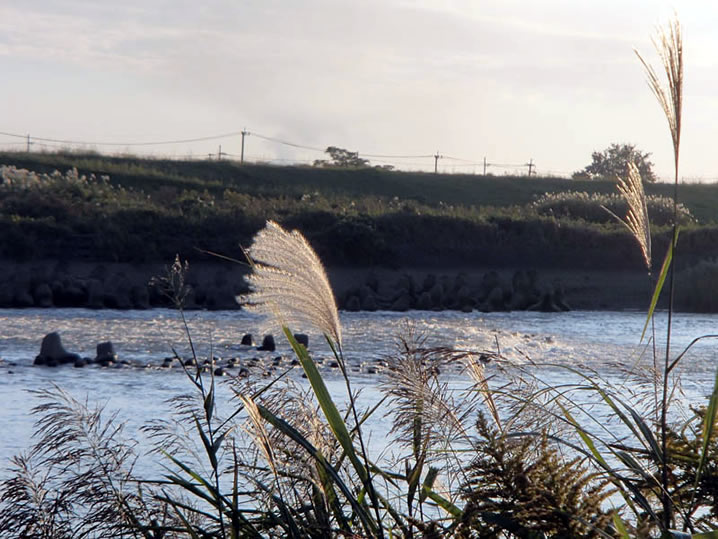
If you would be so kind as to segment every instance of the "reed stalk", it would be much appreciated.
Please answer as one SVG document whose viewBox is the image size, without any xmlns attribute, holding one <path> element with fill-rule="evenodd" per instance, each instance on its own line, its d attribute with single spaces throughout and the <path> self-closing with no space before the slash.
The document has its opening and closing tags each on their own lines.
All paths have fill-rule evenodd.
<svg viewBox="0 0 718 539">
<path fill-rule="evenodd" d="M 669 270 L 669 299 L 665 359 L 663 367 L 663 377 L 660 428 L 661 432 L 661 445 L 664 458 L 668 449 L 667 445 L 668 428 L 667 421 L 669 404 L 669 380 L 671 357 L 671 342 L 675 289 L 675 274 L 676 246 L 678 235 L 678 193 L 680 148 L 682 117 L 683 85 L 683 52 L 682 29 L 677 17 L 673 18 L 664 29 L 659 29 L 658 36 L 653 42 L 660 58 L 665 77 L 665 86 L 653 67 L 636 51 L 638 57 L 645 70 L 649 86 L 657 99 L 667 120 L 672 141 L 674 154 L 674 193 L 673 198 L 674 220 L 672 227 L 671 249 L 673 262 Z M 664 461 L 661 467 L 663 518 L 664 529 L 669 529 L 673 523 L 673 505 L 668 492 L 668 484 L 669 464 Z"/>
</svg>

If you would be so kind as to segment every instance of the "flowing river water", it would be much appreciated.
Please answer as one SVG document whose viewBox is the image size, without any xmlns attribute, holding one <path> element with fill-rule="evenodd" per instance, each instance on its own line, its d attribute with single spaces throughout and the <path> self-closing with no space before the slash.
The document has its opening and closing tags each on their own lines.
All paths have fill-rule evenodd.
<svg viewBox="0 0 718 539">
<path fill-rule="evenodd" d="M 0 466 L 0 479 L 7 477 L 10 457 L 30 447 L 35 420 L 30 411 L 39 401 L 29 390 L 48 388 L 55 384 L 81 400 L 104 405 L 108 411 L 117 411 L 119 419 L 126 422 L 128 435 L 140 438 L 139 427 L 150 420 L 166 417 L 170 408 L 167 400 L 192 389 L 181 368 L 161 368 L 164 359 L 176 352 L 183 358 L 191 355 L 187 334 L 176 310 L 127 311 L 70 309 L 26 310 L 0 310 Z M 638 344 L 646 315 L 639 312 L 578 311 L 552 314 L 531 312 L 490 313 L 418 312 L 341 313 L 345 352 L 352 369 L 352 384 L 362 390 L 362 404 L 371 405 L 382 397 L 378 388 L 383 376 L 378 360 L 395 351 L 397 335 L 406 334 L 409 326 L 426 337 L 426 346 L 441 346 L 474 351 L 500 351 L 505 358 L 547 364 L 535 374 L 552 385 L 569 379 L 572 372 L 560 366 L 576 367 L 588 374 L 592 369 L 613 384 L 631 383 L 625 370 L 645 371 L 652 362 L 651 346 Z M 198 312 L 186 312 L 190 334 L 198 357 L 238 358 L 240 362 L 259 356 L 261 364 L 271 365 L 272 358 L 283 355 L 286 365 L 293 356 L 287 344 L 267 321 L 239 311 Z M 32 366 L 43 336 L 55 330 L 60 333 L 65 349 L 93 359 L 97 342 L 112 341 L 119 357 L 142 367 L 109 368 L 64 366 L 55 368 Z M 694 345 L 679 364 L 683 391 L 677 398 L 692 404 L 703 404 L 712 391 L 718 362 L 718 341 L 708 337 Z M 697 337 L 717 333 L 718 315 L 675 314 L 671 343 L 673 358 Z M 331 352 L 321 336 L 308 331 L 313 358 L 326 358 L 323 368 L 330 391 L 340 400 L 345 395 L 343 382 L 335 369 L 330 368 Z M 277 351 L 270 354 L 239 345 L 242 335 L 252 333 L 259 342 L 263 334 L 273 332 L 277 337 Z M 389 420 L 378 414 L 369 427 L 374 440 L 385 440 L 391 429 Z M 658 313 L 655 322 L 657 353 L 660 358 L 665 341 L 666 314 Z M 454 384 L 466 383 L 465 375 L 458 371 L 441 374 Z M 297 382 L 306 383 L 296 371 Z"/>
</svg>

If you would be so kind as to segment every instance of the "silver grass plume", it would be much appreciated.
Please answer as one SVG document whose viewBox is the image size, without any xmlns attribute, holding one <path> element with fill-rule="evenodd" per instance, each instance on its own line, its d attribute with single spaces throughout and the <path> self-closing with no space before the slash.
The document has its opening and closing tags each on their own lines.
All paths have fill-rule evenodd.
<svg viewBox="0 0 718 539">
<path fill-rule="evenodd" d="M 342 335 L 336 302 L 324 268 L 315 252 L 303 236 L 296 230 L 289 232 L 273 221 L 267 221 L 266 226 L 256 234 L 247 253 L 254 271 L 246 278 L 251 292 L 236 299 L 249 310 L 274 316 L 283 327 L 293 323 L 315 327 L 341 347 Z"/>
<path fill-rule="evenodd" d="M 483 363 L 471 355 L 467 357 L 466 365 L 466 369 L 473 381 L 484 401 L 496 425 L 500 432 L 504 432 L 498 409 L 493 399 L 491 389 L 489 388 L 488 381 L 485 375 L 485 371 Z"/>
<path fill-rule="evenodd" d="M 629 163 L 627 179 L 618 178 L 618 190 L 628 205 L 628 210 L 625 218 L 621 218 L 604 206 L 603 208 L 625 226 L 631 233 L 638 243 L 642 253 L 645 264 L 650 274 L 652 261 L 650 223 L 648 213 L 647 202 L 643 182 L 638 169 L 634 163 Z"/>
<path fill-rule="evenodd" d="M 668 24 L 666 29 L 659 29 L 657 39 L 653 39 L 654 45 L 660 57 L 662 65 L 666 74 L 667 87 L 663 86 L 654 68 L 643 58 L 639 52 L 635 51 L 646 72 L 649 86 L 656 97 L 668 121 L 674 148 L 674 156 L 677 182 L 681 128 L 683 76 L 683 50 L 681 26 L 676 15 Z"/>
</svg>

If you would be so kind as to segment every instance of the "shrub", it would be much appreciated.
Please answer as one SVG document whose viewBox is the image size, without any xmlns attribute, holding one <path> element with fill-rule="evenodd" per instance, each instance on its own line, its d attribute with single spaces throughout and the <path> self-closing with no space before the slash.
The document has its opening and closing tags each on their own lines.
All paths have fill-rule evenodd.
<svg viewBox="0 0 718 539">
<path fill-rule="evenodd" d="M 552 216 L 557 218 L 580 219 L 588 222 L 599 223 L 610 223 L 615 219 L 605 210 L 607 209 L 617 215 L 624 215 L 628 207 L 624 198 L 617 194 L 608 194 L 569 191 L 557 193 L 546 193 L 533 202 L 531 206 L 539 215 Z M 670 198 L 658 195 L 648 195 L 646 200 L 650 219 L 654 225 L 661 226 L 669 225 L 673 219 L 673 203 Z M 685 225 L 695 221 L 688 209 L 679 204 L 679 224 Z"/>
</svg>

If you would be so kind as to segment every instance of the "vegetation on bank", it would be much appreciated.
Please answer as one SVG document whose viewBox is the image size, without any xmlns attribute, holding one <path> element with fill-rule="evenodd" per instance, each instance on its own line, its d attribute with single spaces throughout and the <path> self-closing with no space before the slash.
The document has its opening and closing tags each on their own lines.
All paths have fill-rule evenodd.
<svg viewBox="0 0 718 539">
<path fill-rule="evenodd" d="M 372 169 L 326 169 L 245 165 L 228 162 L 181 162 L 85 154 L 36 154 L 2 153 L 3 172 L 0 187 L 0 257 L 13 260 L 44 259 L 135 262 L 165 262 L 178 253 L 191 260 L 202 259 L 201 249 L 237 257 L 268 218 L 302 231 L 329 266 L 452 266 L 478 265 L 500 267 L 630 269 L 640 260 L 630 245 L 630 237 L 601 206 L 620 214 L 623 202 L 612 194 L 616 183 L 545 178 L 463 176 L 397 172 Z M 683 221 L 690 224 L 683 232 L 685 265 L 718 255 L 718 236 L 714 208 L 718 206 L 718 186 L 686 185 L 682 191 Z M 672 204 L 665 197 L 668 185 L 650 184 L 647 188 L 657 244 L 668 244 L 667 215 Z"/>
</svg>

